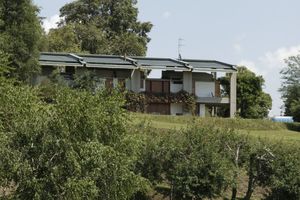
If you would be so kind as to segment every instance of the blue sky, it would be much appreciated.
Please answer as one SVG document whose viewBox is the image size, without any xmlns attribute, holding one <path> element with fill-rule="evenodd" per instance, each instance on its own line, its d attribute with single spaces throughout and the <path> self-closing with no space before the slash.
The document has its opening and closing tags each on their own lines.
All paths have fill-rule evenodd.
<svg viewBox="0 0 300 200">
<path fill-rule="evenodd" d="M 183 46 L 181 51 L 183 58 L 213 59 L 238 65 L 245 65 L 255 72 L 263 76 L 266 80 L 265 91 L 271 94 L 273 101 L 273 108 L 270 115 L 279 115 L 282 103 L 278 91 L 281 82 L 279 71 L 285 66 L 283 60 L 288 57 L 299 53 L 300 47 L 300 14 L 299 10 L 300 4 L 300 0 L 262 0 L 228 0 L 224 1 L 220 0 L 138 0 L 139 15 L 139 19 L 143 21 L 151 21 L 154 26 L 150 34 L 152 39 L 148 46 L 148 56 L 177 58 L 177 53 L 178 39 L 183 38 Z M 41 9 L 41 16 L 46 17 L 44 23 L 44 27 L 48 29 L 55 26 L 56 21 L 58 20 L 59 8 L 72 0 L 33 0 Z"/>
</svg>

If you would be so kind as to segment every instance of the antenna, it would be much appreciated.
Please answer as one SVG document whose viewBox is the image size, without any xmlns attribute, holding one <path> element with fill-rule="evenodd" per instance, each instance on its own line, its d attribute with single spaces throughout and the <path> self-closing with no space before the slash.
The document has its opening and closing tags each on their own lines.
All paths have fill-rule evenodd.
<svg viewBox="0 0 300 200">
<path fill-rule="evenodd" d="M 182 58 L 181 53 L 182 48 L 184 45 L 182 42 L 185 40 L 181 38 L 179 38 L 178 41 L 178 57 L 181 61 Z"/>
</svg>

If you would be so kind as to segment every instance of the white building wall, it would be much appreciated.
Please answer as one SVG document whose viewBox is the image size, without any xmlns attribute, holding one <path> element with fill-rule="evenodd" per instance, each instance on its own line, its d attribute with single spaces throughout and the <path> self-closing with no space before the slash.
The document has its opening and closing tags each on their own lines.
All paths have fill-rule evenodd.
<svg viewBox="0 0 300 200">
<path fill-rule="evenodd" d="M 183 105 L 179 103 L 174 103 L 172 104 L 171 105 L 171 110 L 170 108 L 171 115 L 182 115 L 183 113 Z"/>
<path fill-rule="evenodd" d="M 183 72 L 183 88 L 186 92 L 191 93 L 193 92 L 193 77 L 192 72 Z"/>
<path fill-rule="evenodd" d="M 176 93 L 182 90 L 183 90 L 183 84 L 174 84 L 173 81 L 171 81 L 170 88 L 171 93 Z"/>
<path fill-rule="evenodd" d="M 199 116 L 204 117 L 205 117 L 206 109 L 206 108 L 205 104 L 200 104 L 199 109 Z"/>
<path fill-rule="evenodd" d="M 196 81 L 195 84 L 195 92 L 196 96 L 201 97 L 211 97 L 215 96 L 215 82 L 204 82 Z"/>
</svg>

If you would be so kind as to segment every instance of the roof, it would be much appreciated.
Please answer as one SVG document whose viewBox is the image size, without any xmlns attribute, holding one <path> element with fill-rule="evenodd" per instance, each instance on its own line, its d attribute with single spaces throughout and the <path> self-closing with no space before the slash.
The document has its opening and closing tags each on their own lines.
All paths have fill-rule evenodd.
<svg viewBox="0 0 300 200">
<path fill-rule="evenodd" d="M 192 71 L 196 72 L 209 71 L 216 71 L 233 72 L 237 71 L 234 65 L 229 64 L 213 60 L 206 60 L 188 59 L 180 60 L 168 58 L 157 58 L 143 57 L 133 56 L 129 57 L 125 56 L 101 55 L 89 54 L 82 54 L 42 52 L 39 59 L 40 65 L 45 66 L 71 66 L 93 68 L 103 68 L 126 69 L 135 69 L 139 68 L 144 69 L 151 70 L 155 69 L 179 71 Z"/>
<path fill-rule="evenodd" d="M 184 59 L 184 61 L 188 63 L 192 66 L 193 66 L 194 70 L 203 70 L 207 69 L 212 70 L 212 69 L 217 70 L 230 70 L 235 69 L 235 66 L 233 65 L 218 61 L 214 60 L 206 60 L 188 59 Z"/>
<path fill-rule="evenodd" d="M 60 66 L 62 65 L 73 66 L 82 66 L 83 64 L 79 62 L 79 60 L 75 57 L 71 55 L 73 54 L 59 53 L 41 53 L 40 56 L 39 61 L 40 65 Z"/>
</svg>

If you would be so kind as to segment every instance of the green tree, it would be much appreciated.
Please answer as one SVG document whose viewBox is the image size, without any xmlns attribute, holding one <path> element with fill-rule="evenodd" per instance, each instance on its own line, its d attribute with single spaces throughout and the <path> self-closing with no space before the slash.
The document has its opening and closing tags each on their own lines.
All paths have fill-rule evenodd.
<svg viewBox="0 0 300 200">
<path fill-rule="evenodd" d="M 272 106 L 272 101 L 271 96 L 263 91 L 264 79 L 262 76 L 257 76 L 256 74 L 245 67 L 238 67 L 237 82 L 237 108 L 239 116 L 243 118 L 263 118 L 267 117 L 270 110 Z M 224 86 L 224 93 L 229 94 L 230 92 L 230 86 L 229 88 L 230 81 L 229 77 L 225 77 L 220 79 L 221 84 Z"/>
<path fill-rule="evenodd" d="M 67 25 L 57 29 L 51 29 L 48 34 L 47 36 L 48 40 L 48 49 L 54 52 L 74 52 L 74 53 L 82 51 L 80 49 L 80 44 L 77 38 L 75 33 L 74 33 L 72 25 Z"/>
<path fill-rule="evenodd" d="M 300 55 L 296 55 L 298 56 L 293 56 L 285 60 L 286 65 L 287 65 L 281 72 L 282 77 L 283 81 L 282 86 L 280 89 L 284 103 L 285 109 L 285 114 L 293 116 L 296 121 L 300 121 L 300 68 Z"/>
<path fill-rule="evenodd" d="M 268 179 L 267 186 L 271 189 L 266 199 L 271 200 L 278 199 L 283 200 L 296 199 L 300 199 L 300 159 L 299 155 L 300 149 L 299 145 L 296 143 L 290 143 L 293 145 L 288 145 L 282 142 L 277 142 L 272 144 L 271 148 L 274 155 L 272 161 L 269 166 L 271 167 L 268 171 Z"/>
<path fill-rule="evenodd" d="M 32 75 L 39 71 L 38 59 L 39 53 L 38 49 L 39 47 L 39 43 L 42 31 L 38 15 L 39 10 L 32 2 L 31 0 L 0 0 L 0 50 L 6 53 L 10 54 L 10 67 L 15 68 L 11 73 L 12 75 L 20 80 L 29 82 Z"/>
<path fill-rule="evenodd" d="M 147 36 L 153 25 L 149 22 L 141 22 L 137 20 L 138 10 L 136 6 L 137 1 L 129 0 L 77 0 L 62 7 L 60 11 L 60 16 L 64 18 L 60 25 L 56 30 L 52 30 L 52 32 L 56 31 L 60 32 L 67 26 L 69 26 L 68 35 L 75 34 L 76 38 L 74 40 L 80 47 L 80 51 L 87 52 L 94 54 L 99 53 L 97 54 L 146 55 L 147 44 L 151 39 Z M 56 39 L 53 34 L 49 34 L 50 45 L 54 44 Z M 69 49 L 61 45 L 60 51 L 68 51 Z M 57 51 L 52 45 L 48 46 L 50 51 Z"/>
<path fill-rule="evenodd" d="M 4 53 L 4 52 L 0 50 L 0 77 L 5 76 L 9 76 L 10 74 L 9 72 L 11 71 L 9 70 L 13 70 L 9 67 L 10 63 L 10 60 L 9 62 L 10 56 L 6 53 Z"/>
<path fill-rule="evenodd" d="M 122 107 L 121 95 L 105 91 L 94 94 L 90 92 L 57 87 L 53 85 L 49 86 L 57 89 L 52 95 L 52 103 L 46 103 L 40 90 L 26 86 L 17 86 L 0 81 L 0 187 L 6 187 L 13 182 L 15 187 L 11 194 L 14 199 L 110 199 L 129 199 L 139 192 L 143 191 L 147 183 L 144 178 L 133 172 L 130 159 L 126 154 L 116 148 L 122 141 L 125 134 L 126 116 Z"/>
</svg>

